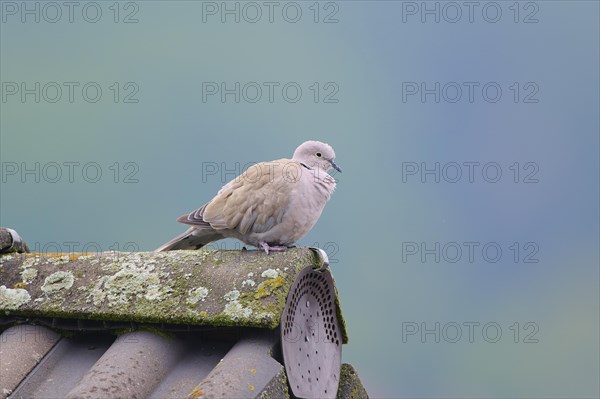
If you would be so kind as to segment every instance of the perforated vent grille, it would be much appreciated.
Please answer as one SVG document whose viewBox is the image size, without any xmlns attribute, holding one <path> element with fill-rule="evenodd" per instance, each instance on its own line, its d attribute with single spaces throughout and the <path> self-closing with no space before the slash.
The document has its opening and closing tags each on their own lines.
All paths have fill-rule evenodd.
<svg viewBox="0 0 600 399">
<path fill-rule="evenodd" d="M 335 292 L 331 275 L 328 270 L 316 271 L 309 265 L 297 277 L 288 295 L 286 307 L 282 315 L 281 328 L 283 352 L 287 375 L 294 395 L 300 398 L 335 398 L 339 381 L 342 341 L 335 303 Z"/>
</svg>

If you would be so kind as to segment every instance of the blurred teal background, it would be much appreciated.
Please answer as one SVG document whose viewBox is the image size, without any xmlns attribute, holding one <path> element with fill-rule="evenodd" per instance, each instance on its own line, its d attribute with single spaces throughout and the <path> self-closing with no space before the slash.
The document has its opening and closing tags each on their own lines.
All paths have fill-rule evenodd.
<svg viewBox="0 0 600 399">
<path fill-rule="evenodd" d="M 290 156 L 297 145 L 310 138 L 332 143 L 344 174 L 335 174 L 339 186 L 317 225 L 299 244 L 322 246 L 330 255 L 350 333 L 350 344 L 344 348 L 344 361 L 354 364 L 373 398 L 595 398 L 599 397 L 599 67 L 599 3 L 594 1 L 475 2 L 471 23 L 468 8 L 460 3 L 375 1 L 278 3 L 269 22 L 269 8 L 258 1 L 263 16 L 255 23 L 256 7 L 238 2 L 155 1 L 79 3 L 69 22 L 69 8 L 60 5 L 62 17 L 47 2 L 26 2 L 34 14 L 23 13 L 24 3 L 1 1 L 0 76 L 2 83 L 0 155 L 2 163 L 0 225 L 15 228 L 34 249 L 76 247 L 151 250 L 185 229 L 174 220 L 208 201 L 233 174 L 238 165 Z M 256 103 L 252 84 L 236 103 L 233 96 L 203 95 L 203 82 L 226 82 L 228 88 L 254 81 L 265 89 Z M 280 89 L 291 81 L 303 89 L 298 102 L 287 102 Z M 503 92 L 497 103 L 485 99 L 480 89 L 490 81 Z M 440 82 L 439 97 L 405 92 L 423 83 L 430 89 Z M 501 180 L 491 184 L 495 169 L 482 177 L 482 164 L 501 167 Z M 221 7 L 236 8 L 240 9 L 240 23 L 227 13 L 221 23 Z M 440 163 L 439 184 L 431 173 L 421 177 L 422 166 L 431 169 Z M 471 183 L 464 162 L 479 162 Z M 454 162 L 463 166 L 461 179 L 452 184 Z M 264 82 L 278 82 L 271 103 Z M 472 103 L 463 82 L 477 82 Z M 202 173 L 216 164 L 225 176 Z M 464 89 L 460 101 L 454 102 L 456 84 Z M 90 102 L 96 86 L 103 91 L 97 102 Z M 226 241 L 213 247 L 237 248 L 238 243 Z M 475 245 L 473 261 L 469 261 L 466 245 Z M 22 82 L 35 93 L 21 97 Z M 73 102 L 64 82 L 74 82 Z M 498 247 L 503 251 L 498 262 L 490 261 Z M 65 162 L 74 162 L 72 183 Z M 91 82 L 86 99 L 81 88 Z M 455 261 L 457 245 L 463 254 Z M 406 174 L 416 164 L 417 174 Z M 440 10 L 437 16 L 423 10 Z M 23 168 L 35 170 L 22 176 Z"/>
</svg>

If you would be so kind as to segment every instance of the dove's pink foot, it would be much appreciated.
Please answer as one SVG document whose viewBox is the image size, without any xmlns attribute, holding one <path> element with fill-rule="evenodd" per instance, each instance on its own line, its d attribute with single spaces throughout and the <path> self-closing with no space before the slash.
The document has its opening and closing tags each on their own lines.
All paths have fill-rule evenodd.
<svg viewBox="0 0 600 399">
<path fill-rule="evenodd" d="M 284 251 L 288 249 L 288 247 L 284 246 L 269 246 L 268 243 L 264 242 L 260 241 L 262 242 L 259 242 L 260 247 L 264 250 L 266 254 L 269 254 L 270 250 L 272 252 L 280 252 Z"/>
</svg>

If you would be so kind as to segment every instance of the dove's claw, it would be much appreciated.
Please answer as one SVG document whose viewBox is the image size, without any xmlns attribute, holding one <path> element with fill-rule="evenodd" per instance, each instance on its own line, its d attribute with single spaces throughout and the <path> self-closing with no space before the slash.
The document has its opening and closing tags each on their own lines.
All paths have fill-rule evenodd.
<svg viewBox="0 0 600 399">
<path fill-rule="evenodd" d="M 259 242 L 259 246 L 264 250 L 267 255 L 268 255 L 270 251 L 275 252 L 280 252 L 284 251 L 288 249 L 286 246 L 269 246 L 269 244 L 265 242 Z"/>
<path fill-rule="evenodd" d="M 270 246 L 269 249 L 271 251 L 278 252 L 282 252 L 287 250 L 289 248 L 286 246 Z"/>
<path fill-rule="evenodd" d="M 262 249 L 263 249 L 268 256 L 269 253 L 269 245 L 265 242 L 260 242 L 259 244 Z"/>
</svg>

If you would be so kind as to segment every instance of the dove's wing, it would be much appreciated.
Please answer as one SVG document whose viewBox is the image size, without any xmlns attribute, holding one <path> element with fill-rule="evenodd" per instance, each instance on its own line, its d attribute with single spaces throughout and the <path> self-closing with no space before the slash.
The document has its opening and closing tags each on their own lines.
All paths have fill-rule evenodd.
<svg viewBox="0 0 600 399">
<path fill-rule="evenodd" d="M 203 220 L 216 230 L 226 229 L 235 230 L 244 235 L 251 233 L 263 233 L 270 230 L 281 221 L 289 206 L 290 198 L 296 187 L 296 183 L 288 175 L 293 175 L 292 169 L 296 167 L 297 162 L 285 159 L 275 161 L 258 163 L 249 168 L 241 175 L 224 186 L 210 202 L 196 212 L 200 214 Z"/>
<path fill-rule="evenodd" d="M 203 214 L 204 210 L 208 204 L 204 204 L 203 206 L 192 212 L 188 214 L 180 216 L 177 220 L 177 222 L 189 225 L 200 227 L 206 227 L 211 228 L 210 224 L 203 219 Z"/>
</svg>

